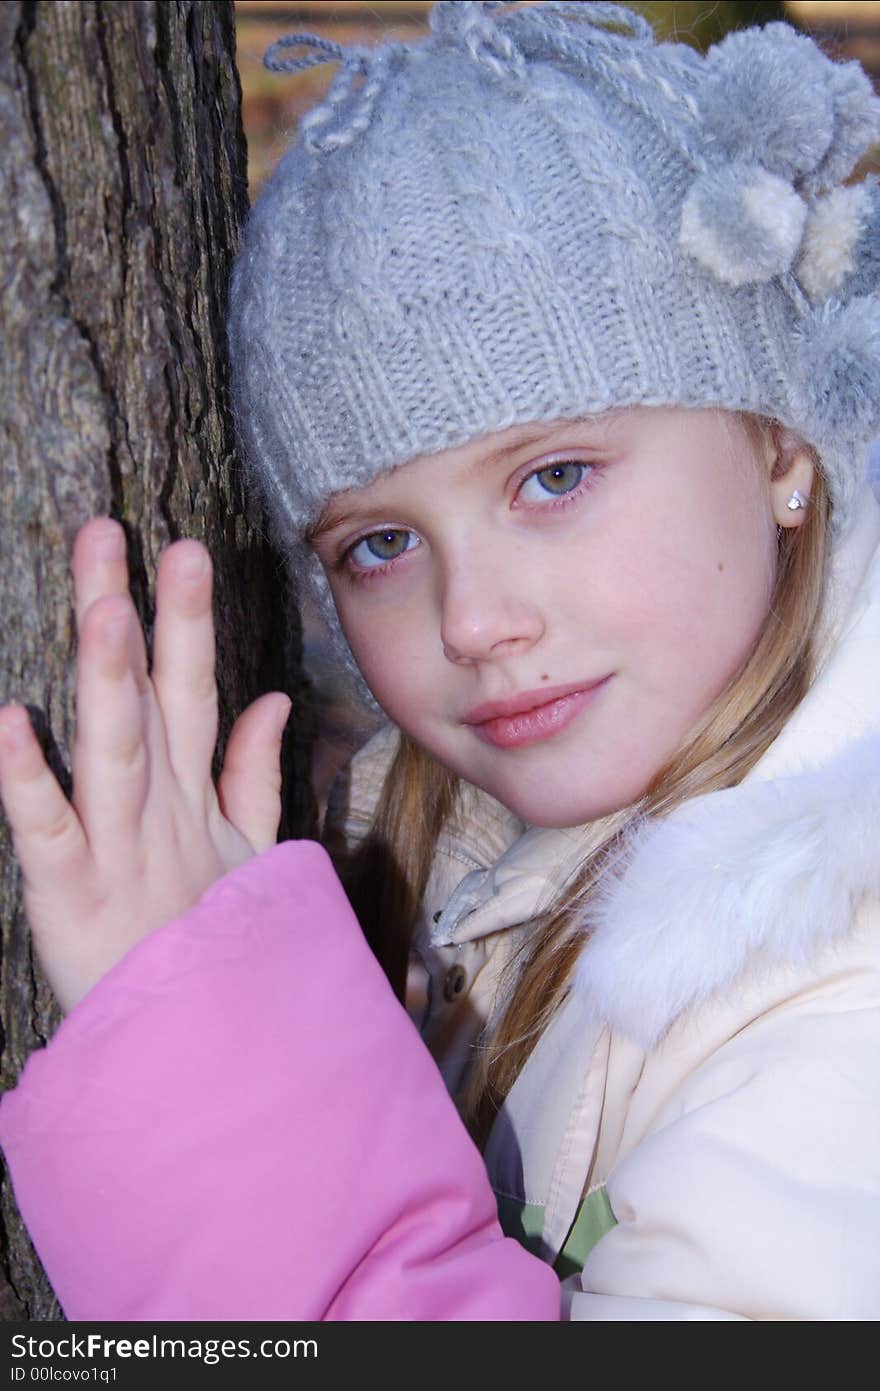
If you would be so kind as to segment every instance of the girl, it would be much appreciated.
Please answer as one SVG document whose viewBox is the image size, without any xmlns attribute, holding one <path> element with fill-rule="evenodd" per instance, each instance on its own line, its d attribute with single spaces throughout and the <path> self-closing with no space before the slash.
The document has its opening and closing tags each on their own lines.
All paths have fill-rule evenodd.
<svg viewBox="0 0 880 1391">
<path fill-rule="evenodd" d="M 880 1311 L 878 1219 L 878 711 L 872 665 L 880 628 L 880 517 L 861 462 L 880 421 L 877 187 L 842 184 L 880 129 L 878 102 L 857 65 L 837 66 L 785 25 L 735 34 L 707 55 L 654 41 L 643 20 L 613 4 L 439 5 L 426 43 L 347 52 L 312 38 L 288 66 L 338 59 L 342 69 L 254 209 L 232 286 L 230 332 L 242 444 L 285 548 L 391 723 L 357 758 L 331 809 L 328 834 L 382 975 L 320 847 L 277 845 L 277 744 L 287 698 L 265 696 L 237 722 L 216 793 L 209 774 L 215 730 L 209 559 L 194 541 L 171 546 L 160 566 L 152 673 L 128 596 L 121 530 L 106 518 L 84 527 L 73 555 L 80 643 L 74 806 L 65 802 L 17 706 L 0 718 L 0 784 L 22 864 L 29 917 L 48 976 L 69 1017 L 2 1106 L 2 1136 L 22 1211 L 71 1318 L 687 1319 L 874 1318 Z M 420 1041 L 399 1001 L 413 944 L 431 980 Z"/>
</svg>

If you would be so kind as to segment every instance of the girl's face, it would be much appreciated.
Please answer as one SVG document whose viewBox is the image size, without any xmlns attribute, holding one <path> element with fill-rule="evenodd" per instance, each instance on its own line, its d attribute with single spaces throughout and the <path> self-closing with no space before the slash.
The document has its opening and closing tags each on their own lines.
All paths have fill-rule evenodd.
<svg viewBox="0 0 880 1391">
<path fill-rule="evenodd" d="M 367 487 L 334 495 L 313 543 L 327 571 L 344 633 L 375 697 L 393 721 L 439 762 L 494 796 L 528 824 L 561 827 L 583 823 L 636 801 L 703 713 L 744 664 L 767 616 L 775 573 L 775 527 L 767 459 L 757 458 L 739 419 L 721 411 L 634 407 L 589 420 L 513 427 L 455 449 L 417 459 L 383 475 Z"/>
</svg>

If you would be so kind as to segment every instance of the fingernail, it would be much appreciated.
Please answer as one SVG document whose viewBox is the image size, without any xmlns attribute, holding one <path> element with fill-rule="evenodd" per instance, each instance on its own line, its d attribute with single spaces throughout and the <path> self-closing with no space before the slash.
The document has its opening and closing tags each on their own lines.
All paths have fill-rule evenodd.
<svg viewBox="0 0 880 1391">
<path fill-rule="evenodd" d="M 125 553 L 125 544 L 124 535 L 117 526 L 107 526 L 95 531 L 93 541 L 94 551 L 98 558 L 109 561 L 121 559 Z"/>
<path fill-rule="evenodd" d="M 203 577 L 206 571 L 206 558 L 203 551 L 193 548 L 187 548 L 176 557 L 175 569 L 178 577 L 186 581 L 194 581 Z"/>
</svg>

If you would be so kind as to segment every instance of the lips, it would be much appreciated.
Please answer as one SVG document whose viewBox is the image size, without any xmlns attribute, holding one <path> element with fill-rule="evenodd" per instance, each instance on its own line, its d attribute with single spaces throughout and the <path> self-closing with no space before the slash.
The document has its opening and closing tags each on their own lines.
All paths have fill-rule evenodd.
<svg viewBox="0 0 880 1391">
<path fill-rule="evenodd" d="M 518 747 L 553 737 L 567 727 L 594 700 L 610 678 L 610 674 L 597 681 L 585 683 L 576 683 L 524 692 L 502 701 L 489 702 L 475 708 L 464 717 L 463 723 L 471 727 L 480 739 L 497 747 L 508 748 Z"/>
<path fill-rule="evenodd" d="M 550 687 L 543 687 L 521 693 L 503 700 L 488 702 L 476 707 L 463 717 L 462 724 L 474 725 L 500 718 L 510 717 L 532 711 L 579 691 L 592 689 L 603 683 L 608 677 L 592 682 L 576 682 Z"/>
</svg>

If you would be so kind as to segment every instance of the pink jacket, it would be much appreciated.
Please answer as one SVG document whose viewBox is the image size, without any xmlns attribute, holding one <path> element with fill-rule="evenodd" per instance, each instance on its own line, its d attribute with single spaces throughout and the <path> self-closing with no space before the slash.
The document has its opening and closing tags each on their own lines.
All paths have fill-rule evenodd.
<svg viewBox="0 0 880 1391">
<path fill-rule="evenodd" d="M 560 1317 L 560 1286 L 553 1269 L 501 1234 L 483 1161 L 468 1136 L 429 1054 L 371 955 L 323 848 L 303 840 L 281 844 L 218 881 L 191 911 L 141 942 L 73 1009 L 47 1047 L 30 1058 L 19 1085 L 0 1104 L 0 1134 L 21 1212 L 69 1320 L 552 1320 Z"/>
</svg>

